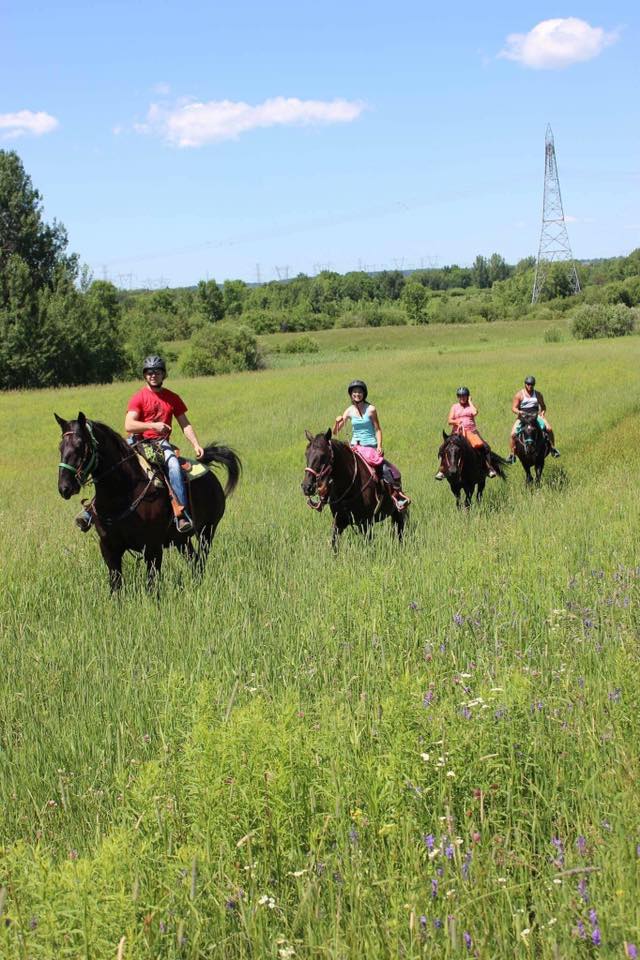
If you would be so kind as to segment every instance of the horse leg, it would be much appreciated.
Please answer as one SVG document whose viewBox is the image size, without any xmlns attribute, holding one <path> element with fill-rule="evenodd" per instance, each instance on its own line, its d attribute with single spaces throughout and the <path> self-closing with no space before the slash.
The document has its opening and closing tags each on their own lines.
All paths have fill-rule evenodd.
<svg viewBox="0 0 640 960">
<path fill-rule="evenodd" d="M 119 551 L 109 547 L 105 541 L 100 539 L 100 549 L 104 560 L 108 567 L 110 591 L 113 596 L 121 589 L 123 583 L 122 572 L 122 563 L 123 551 Z"/>
<path fill-rule="evenodd" d="M 162 547 L 154 547 L 146 546 L 144 554 L 147 570 L 147 589 L 150 593 L 157 589 L 157 581 L 161 570 L 162 560 Z"/>
<path fill-rule="evenodd" d="M 474 486 L 464 486 L 465 493 L 465 497 L 464 506 L 467 511 L 470 509 L 472 501 Z"/>
<path fill-rule="evenodd" d="M 527 485 L 532 484 L 533 480 L 531 473 L 531 469 L 530 465 L 523 463 L 523 467 L 525 471 Z"/>
<path fill-rule="evenodd" d="M 476 499 L 478 504 L 480 504 L 482 500 L 483 493 L 485 488 L 486 481 L 484 477 L 478 482 L 477 486 Z"/>
<path fill-rule="evenodd" d="M 535 480 L 536 485 L 539 486 L 541 482 L 541 477 L 543 472 L 544 466 L 544 460 L 540 463 L 536 463 L 535 470 L 536 477 Z"/>
<path fill-rule="evenodd" d="M 342 533 L 349 525 L 349 520 L 336 514 L 334 517 L 334 521 L 332 530 L 331 545 L 335 555 L 338 551 L 338 545 L 339 539 Z"/>
<path fill-rule="evenodd" d="M 404 529 L 407 517 L 406 510 L 401 511 L 395 510 L 392 516 L 392 520 L 399 543 L 403 543 Z"/>
</svg>

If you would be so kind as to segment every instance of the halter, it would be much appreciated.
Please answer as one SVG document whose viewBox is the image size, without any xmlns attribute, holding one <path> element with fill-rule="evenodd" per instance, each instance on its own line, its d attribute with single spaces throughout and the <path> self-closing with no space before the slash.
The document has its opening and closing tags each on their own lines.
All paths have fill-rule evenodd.
<svg viewBox="0 0 640 960">
<path fill-rule="evenodd" d="M 89 482 L 92 471 L 96 468 L 98 461 L 98 446 L 94 436 L 92 426 L 90 421 L 86 421 L 86 426 L 91 442 L 91 447 L 87 461 L 79 466 L 75 467 L 64 462 L 58 464 L 59 468 L 64 468 L 74 473 L 77 480 L 81 487 Z M 67 431 L 62 434 L 63 438 L 69 435 L 76 435 L 74 431 Z"/>
<path fill-rule="evenodd" d="M 448 471 L 451 467 L 448 456 L 448 442 L 451 438 L 451 436 L 460 436 L 459 431 L 455 434 L 452 434 L 444 444 L 443 454 L 441 459 L 446 467 Z M 459 448 L 458 467 L 458 471 L 461 476 L 464 468 L 464 458 L 462 450 Z"/>
<path fill-rule="evenodd" d="M 343 501 L 354 485 L 356 481 L 358 473 L 358 458 L 356 454 L 352 452 L 354 460 L 354 471 L 350 482 L 345 491 L 336 499 L 331 500 L 329 496 L 330 491 L 330 487 L 334 479 L 330 476 L 333 468 L 334 458 L 333 448 L 329 440 L 330 460 L 320 471 L 316 471 L 309 467 L 305 467 L 305 472 L 308 472 L 318 480 L 328 478 L 321 492 L 316 484 L 318 498 L 315 502 L 310 495 L 306 501 L 308 506 L 317 511 L 321 511 L 326 504 L 333 506 Z M 362 488 L 361 493 L 369 486 L 373 478 L 373 473 Z"/>
</svg>

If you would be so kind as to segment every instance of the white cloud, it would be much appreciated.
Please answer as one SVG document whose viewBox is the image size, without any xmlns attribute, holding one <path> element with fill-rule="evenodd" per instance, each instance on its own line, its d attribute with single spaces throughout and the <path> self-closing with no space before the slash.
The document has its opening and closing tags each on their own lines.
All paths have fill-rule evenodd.
<svg viewBox="0 0 640 960">
<path fill-rule="evenodd" d="M 169 95 L 171 91 L 170 85 L 167 82 L 161 81 L 151 87 L 153 93 L 163 96 Z"/>
<path fill-rule="evenodd" d="M 0 138 L 4 140 L 18 138 L 25 135 L 39 136 L 49 133 L 58 127 L 59 123 L 56 118 L 44 112 L 35 112 L 27 110 L 23 110 L 12 113 L 0 114 Z"/>
<path fill-rule="evenodd" d="M 615 42 L 618 38 L 618 31 L 607 33 L 602 27 L 593 27 L 581 18 L 569 17 L 541 21 L 526 34 L 509 34 L 506 39 L 506 47 L 497 55 L 501 58 L 513 60 L 533 69 L 560 69 L 575 63 L 592 59 L 600 54 L 605 47 Z"/>
<path fill-rule="evenodd" d="M 358 118 L 365 108 L 363 102 L 338 99 L 332 101 L 302 100 L 296 98 L 274 97 L 254 106 L 241 101 L 237 102 L 227 100 L 206 102 L 182 101 L 173 106 L 151 104 L 145 123 L 135 125 L 136 131 L 160 136 L 171 144 L 181 147 L 197 147 L 209 143 L 238 138 L 242 134 L 252 129 L 283 125 L 305 125 L 350 122 Z"/>
</svg>

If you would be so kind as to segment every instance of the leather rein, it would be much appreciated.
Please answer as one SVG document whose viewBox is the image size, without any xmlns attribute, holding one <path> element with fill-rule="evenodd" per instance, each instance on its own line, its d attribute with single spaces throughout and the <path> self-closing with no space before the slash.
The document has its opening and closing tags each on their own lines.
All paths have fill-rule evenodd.
<svg viewBox="0 0 640 960">
<path fill-rule="evenodd" d="M 317 500 L 310 496 L 306 498 L 306 502 L 309 507 L 319 512 L 327 505 L 333 507 L 344 500 L 355 484 L 358 474 L 358 456 L 352 451 L 354 465 L 351 480 L 345 491 L 336 499 L 330 499 L 330 492 L 333 481 L 332 473 L 334 464 L 334 452 L 332 442 L 329 441 L 330 460 L 318 471 L 307 466 L 304 470 L 316 478 L 316 484 Z M 374 479 L 373 471 L 367 481 L 360 489 L 360 495 L 364 492 Z M 319 481 L 323 481 L 322 490 Z"/>
</svg>

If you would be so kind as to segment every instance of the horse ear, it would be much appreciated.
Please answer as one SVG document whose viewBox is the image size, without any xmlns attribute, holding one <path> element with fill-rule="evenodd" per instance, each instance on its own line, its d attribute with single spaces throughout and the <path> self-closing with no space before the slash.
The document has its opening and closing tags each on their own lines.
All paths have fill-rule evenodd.
<svg viewBox="0 0 640 960">
<path fill-rule="evenodd" d="M 54 411 L 54 416 L 61 429 L 63 433 L 68 431 L 69 427 L 69 421 L 66 420 L 60 417 Z"/>
<path fill-rule="evenodd" d="M 332 431 L 330 427 L 325 434 L 325 439 L 328 441 L 330 441 L 332 436 Z"/>
<path fill-rule="evenodd" d="M 85 414 L 81 411 L 78 414 L 77 421 L 78 425 L 82 428 L 84 428 L 86 424 L 86 418 Z"/>
<path fill-rule="evenodd" d="M 448 436 L 443 428 L 442 434 L 445 441 L 449 438 L 449 434 Z"/>
<path fill-rule="evenodd" d="M 312 434 L 311 434 L 309 430 L 305 429 L 305 435 L 308 441 L 312 442 L 314 438 Z"/>
</svg>

